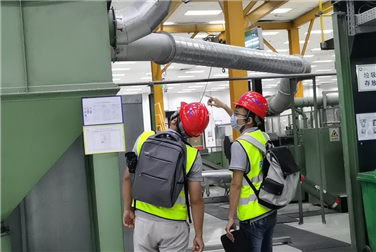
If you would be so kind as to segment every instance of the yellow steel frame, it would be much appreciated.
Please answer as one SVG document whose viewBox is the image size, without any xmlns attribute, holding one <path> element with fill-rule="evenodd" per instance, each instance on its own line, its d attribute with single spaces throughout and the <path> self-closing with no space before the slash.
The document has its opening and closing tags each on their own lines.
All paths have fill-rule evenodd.
<svg viewBox="0 0 376 252">
<path fill-rule="evenodd" d="M 154 99 L 154 106 L 158 108 L 159 109 L 155 109 L 155 118 L 156 128 L 160 130 L 163 129 L 164 123 L 164 109 L 163 96 L 163 92 L 162 85 L 154 85 L 154 95 L 153 93 Z M 161 66 L 153 62 L 151 62 L 151 66 L 152 78 L 153 81 L 161 81 L 162 79 L 162 75 Z"/>
<path fill-rule="evenodd" d="M 248 29 L 255 27 L 258 20 L 262 19 L 264 17 L 274 10 L 278 8 L 284 4 L 288 2 L 288 0 L 286 1 L 267 1 L 248 14 L 244 17 L 248 22 L 245 22 L 245 28 Z"/>
<path fill-rule="evenodd" d="M 293 28 L 288 30 L 289 49 L 289 53 L 292 55 L 293 54 L 300 54 L 299 32 L 298 28 Z M 303 97 L 303 86 L 302 82 L 298 82 L 297 87 L 297 93 L 296 91 L 295 97 Z"/>
<path fill-rule="evenodd" d="M 242 1 L 224 1 L 224 11 L 226 31 L 226 43 L 232 45 L 244 47 L 245 39 L 244 34 L 244 30 L 243 21 L 244 23 L 243 14 Z M 230 93 L 230 102 L 236 102 L 241 96 L 241 95 L 248 91 L 248 82 L 245 80 L 241 81 L 229 81 Z M 239 70 L 229 69 L 229 78 L 238 77 L 247 77 L 247 71 Z M 233 131 L 233 139 L 236 139 L 240 135 L 238 131 Z"/>
<path fill-rule="evenodd" d="M 319 7 L 318 7 L 314 9 L 301 16 L 296 19 L 292 21 L 292 26 L 295 27 L 299 27 L 311 21 L 311 20 L 316 18 L 318 13 L 319 13 L 320 9 Z M 332 11 L 333 9 L 330 3 L 330 0 L 322 5 L 322 10 L 323 8 L 322 14 L 327 14 L 327 13 Z"/>
<path fill-rule="evenodd" d="M 263 39 L 264 44 L 271 50 L 275 53 L 278 53 L 276 50 L 267 40 Z"/>
</svg>

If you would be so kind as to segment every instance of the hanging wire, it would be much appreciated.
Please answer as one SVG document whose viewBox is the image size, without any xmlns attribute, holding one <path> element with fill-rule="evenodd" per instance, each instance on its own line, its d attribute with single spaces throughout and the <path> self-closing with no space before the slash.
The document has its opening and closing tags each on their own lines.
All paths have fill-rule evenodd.
<svg viewBox="0 0 376 252">
<path fill-rule="evenodd" d="M 205 94 L 207 88 L 208 82 L 209 81 L 207 81 L 202 95 L 200 100 L 200 104 Z M 212 68 L 211 66 L 210 68 L 208 78 L 209 79 L 211 74 Z"/>
</svg>

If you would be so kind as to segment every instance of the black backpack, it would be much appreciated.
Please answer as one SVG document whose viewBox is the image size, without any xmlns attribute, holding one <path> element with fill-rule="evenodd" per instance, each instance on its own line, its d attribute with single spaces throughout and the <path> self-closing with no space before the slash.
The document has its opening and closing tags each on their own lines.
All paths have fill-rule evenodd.
<svg viewBox="0 0 376 252">
<path fill-rule="evenodd" d="M 159 132 L 148 137 L 143 144 L 139 153 L 136 167 L 134 172 L 135 174 L 132 184 L 132 196 L 135 201 L 141 201 L 156 206 L 167 208 L 172 208 L 177 200 L 181 191 L 184 187 L 185 193 L 185 200 L 187 205 L 188 215 L 190 219 L 186 172 L 186 143 L 181 137 L 174 133 L 168 132 Z"/>
</svg>

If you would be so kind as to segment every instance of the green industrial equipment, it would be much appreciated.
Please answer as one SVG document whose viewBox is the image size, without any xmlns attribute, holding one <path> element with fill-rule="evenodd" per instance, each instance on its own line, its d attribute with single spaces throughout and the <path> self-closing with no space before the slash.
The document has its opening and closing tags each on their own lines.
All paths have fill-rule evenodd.
<svg viewBox="0 0 376 252">
<path fill-rule="evenodd" d="M 305 150 L 306 176 L 316 184 L 321 185 L 321 181 L 319 172 L 320 162 L 323 169 L 323 182 L 322 187 L 326 190 L 338 196 L 344 196 L 346 193 L 345 179 L 343 159 L 343 154 L 340 127 L 335 127 L 331 128 L 319 128 L 319 138 L 316 137 L 315 129 L 308 129 L 304 130 L 303 138 L 303 142 Z M 319 204 L 319 201 L 311 196 L 309 196 L 309 201 L 314 204 Z M 320 155 L 317 154 L 316 144 L 320 144 Z M 316 157 L 321 156 L 321 161 Z"/>
<path fill-rule="evenodd" d="M 375 67 L 376 63 L 376 47 L 373 45 L 376 40 L 376 8 L 373 1 L 331 1 L 333 5 L 333 23 L 334 43 L 325 43 L 321 45 L 326 49 L 334 49 L 329 47 L 330 44 L 334 44 L 334 48 L 336 57 L 336 66 L 339 94 L 339 98 L 341 117 L 342 143 L 343 149 L 346 187 L 348 199 L 348 207 L 352 250 L 357 252 L 362 251 L 367 243 L 367 232 L 364 217 L 364 212 L 360 185 L 357 179 L 358 173 L 373 171 L 375 169 L 376 157 L 375 153 L 376 145 L 376 140 L 372 139 L 364 140 L 359 138 L 358 131 L 361 133 L 362 126 L 358 124 L 357 119 L 358 115 L 363 114 L 376 113 L 375 92 L 375 86 L 370 85 L 361 77 L 368 77 L 360 74 L 357 70 L 359 65 L 366 65 L 366 67 Z"/>
<path fill-rule="evenodd" d="M 106 1 L 1 1 L 1 52 L 1 146 L 1 213 L 2 231 L 7 229 L 3 222 L 40 179 L 59 159 L 68 148 L 82 134 L 81 97 L 115 95 L 119 89 L 112 81 L 110 47 Z M 111 208 L 97 208 L 95 219 L 97 225 L 96 236 L 99 242 L 98 250 L 122 251 L 122 238 L 120 203 L 120 192 L 119 185 L 108 187 L 114 180 L 118 181 L 118 159 L 117 154 L 98 155 L 92 160 L 90 169 L 95 182 L 92 189 L 97 198 L 95 204 L 113 204 Z M 8 232 L 1 233 L 2 251 L 11 251 Z"/>
</svg>

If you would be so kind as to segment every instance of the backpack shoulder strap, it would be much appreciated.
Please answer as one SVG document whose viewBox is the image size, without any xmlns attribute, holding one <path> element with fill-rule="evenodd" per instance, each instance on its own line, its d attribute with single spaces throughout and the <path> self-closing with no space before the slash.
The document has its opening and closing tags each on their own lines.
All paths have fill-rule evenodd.
<svg viewBox="0 0 376 252">
<path fill-rule="evenodd" d="M 242 140 L 246 141 L 254 146 L 261 151 L 261 152 L 265 154 L 266 152 L 266 147 L 255 138 L 247 134 L 244 134 L 240 136 L 237 140 Z M 265 138 L 265 135 L 264 136 Z"/>
</svg>

